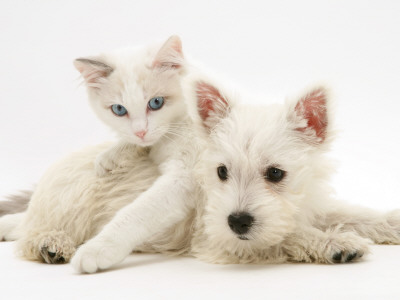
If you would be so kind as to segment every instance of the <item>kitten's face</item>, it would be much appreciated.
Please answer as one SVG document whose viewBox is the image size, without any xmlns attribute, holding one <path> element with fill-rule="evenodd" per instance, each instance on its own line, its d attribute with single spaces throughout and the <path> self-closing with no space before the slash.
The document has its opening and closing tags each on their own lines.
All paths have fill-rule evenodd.
<svg viewBox="0 0 400 300">
<path fill-rule="evenodd" d="M 320 155 L 319 147 L 324 143 L 326 128 L 325 97 L 324 90 L 315 90 L 303 98 L 295 105 L 272 105 L 265 107 L 233 106 L 219 120 L 215 115 L 205 121 L 211 125 L 209 145 L 203 155 L 201 173 L 204 183 L 206 198 L 203 219 L 205 235 L 214 248 L 223 249 L 240 257 L 258 249 L 264 249 L 280 243 L 294 229 L 296 214 L 305 196 L 309 185 L 313 185 L 315 176 L 313 166 Z M 317 116 L 321 120 L 311 119 Z M 222 101 L 228 104 L 228 99 Z"/>
<path fill-rule="evenodd" d="M 180 121 L 186 114 L 186 109 L 181 91 L 180 80 L 183 73 L 183 60 L 179 38 L 174 37 L 166 42 L 158 52 L 147 50 L 134 51 L 130 50 L 119 51 L 110 55 L 99 57 L 96 61 L 83 59 L 78 59 L 75 64 L 84 77 L 88 86 L 90 103 L 99 118 L 116 131 L 123 138 L 128 142 L 142 146 L 149 146 L 154 144 L 163 136 L 178 127 Z"/>
<path fill-rule="evenodd" d="M 90 99 L 92 105 L 97 114 L 102 120 L 116 131 L 128 142 L 142 146 L 148 146 L 154 144 L 164 135 L 175 127 L 179 125 L 179 119 L 185 115 L 185 107 L 180 86 L 180 75 L 176 70 L 163 69 L 156 69 L 138 65 L 129 72 L 122 72 L 116 67 L 114 72 L 108 77 L 107 81 Z"/>
</svg>

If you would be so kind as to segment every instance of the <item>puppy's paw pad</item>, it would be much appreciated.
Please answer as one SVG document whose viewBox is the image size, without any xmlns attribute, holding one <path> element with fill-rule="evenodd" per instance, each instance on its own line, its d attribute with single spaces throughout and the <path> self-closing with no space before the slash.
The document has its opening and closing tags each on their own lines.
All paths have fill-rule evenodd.
<svg viewBox="0 0 400 300">
<path fill-rule="evenodd" d="M 354 253 L 349 253 L 346 258 L 345 261 L 346 262 L 350 262 L 358 258 L 360 258 L 364 255 L 362 254 L 357 253 L 359 252 L 352 252 Z"/>
<path fill-rule="evenodd" d="M 346 263 L 358 260 L 358 259 L 362 258 L 364 252 L 360 251 L 349 252 L 345 251 L 338 251 L 340 252 L 335 252 L 332 256 L 332 262 L 335 263 Z"/>
<path fill-rule="evenodd" d="M 371 242 L 370 240 L 363 238 L 352 232 L 333 232 L 328 242 L 324 251 L 325 262 L 330 263 L 345 263 L 352 262 L 356 261 L 360 259 L 369 252 L 369 246 Z"/>
<path fill-rule="evenodd" d="M 38 250 L 40 255 L 43 262 L 51 264 L 63 264 L 68 262 L 74 253 L 76 248 L 72 240 L 69 235 L 62 231 L 52 231 L 50 232 L 41 234 L 40 238 L 38 242 Z"/>
<path fill-rule="evenodd" d="M 333 254 L 332 258 L 333 262 L 339 263 L 340 262 L 341 262 L 343 254 L 342 252 L 335 252 L 337 253 Z"/>
<path fill-rule="evenodd" d="M 48 246 L 43 246 L 40 252 L 44 262 L 51 264 L 62 264 L 66 263 L 66 259 L 64 257 L 62 252 L 61 251 L 53 250 L 49 250 Z"/>
</svg>

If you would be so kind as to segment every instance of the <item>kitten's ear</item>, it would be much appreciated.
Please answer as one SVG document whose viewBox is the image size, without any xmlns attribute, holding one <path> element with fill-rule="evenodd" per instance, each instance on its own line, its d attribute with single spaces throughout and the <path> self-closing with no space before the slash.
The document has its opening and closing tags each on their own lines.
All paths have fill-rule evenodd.
<svg viewBox="0 0 400 300">
<path fill-rule="evenodd" d="M 222 119 L 226 117 L 230 110 L 230 105 L 228 101 L 217 88 L 210 84 L 203 81 L 199 81 L 195 83 L 195 91 L 197 99 L 197 106 L 198 112 L 202 120 L 203 124 L 207 129 L 211 130 Z"/>
<path fill-rule="evenodd" d="M 91 59 L 85 58 L 79 58 L 74 61 L 74 65 L 76 69 L 80 72 L 84 79 L 88 87 L 99 88 L 102 81 L 107 77 L 113 72 L 113 68 L 99 61 Z"/>
<path fill-rule="evenodd" d="M 182 67 L 183 63 L 183 56 L 182 45 L 181 41 L 179 37 L 174 35 L 169 38 L 162 46 L 156 55 L 152 64 L 152 68 L 174 68 L 176 69 Z"/>
<path fill-rule="evenodd" d="M 315 144 L 320 144 L 324 142 L 327 136 L 328 122 L 328 90 L 324 87 L 318 87 L 313 89 L 300 98 L 292 107 L 289 116 L 290 121 L 295 122 L 295 130 L 302 133 L 308 142 Z"/>
</svg>

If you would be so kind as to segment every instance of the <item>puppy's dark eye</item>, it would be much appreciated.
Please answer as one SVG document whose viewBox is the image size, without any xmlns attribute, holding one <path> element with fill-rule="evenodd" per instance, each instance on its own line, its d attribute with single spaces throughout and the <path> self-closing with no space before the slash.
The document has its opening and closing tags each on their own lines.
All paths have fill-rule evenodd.
<svg viewBox="0 0 400 300">
<path fill-rule="evenodd" d="M 284 177 L 286 172 L 282 170 L 275 167 L 269 167 L 266 172 L 265 177 L 268 181 L 276 183 L 281 181 Z"/>
<path fill-rule="evenodd" d="M 224 181 L 228 179 L 228 171 L 225 165 L 222 165 L 217 168 L 218 177 L 219 177 L 221 181 Z"/>
</svg>

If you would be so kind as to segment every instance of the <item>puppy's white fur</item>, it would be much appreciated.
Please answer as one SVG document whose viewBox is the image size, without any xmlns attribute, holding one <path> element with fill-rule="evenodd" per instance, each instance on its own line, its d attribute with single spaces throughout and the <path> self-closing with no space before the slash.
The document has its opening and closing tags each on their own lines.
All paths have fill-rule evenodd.
<svg viewBox="0 0 400 300">
<path fill-rule="evenodd" d="M 264 107 L 254 107 L 241 105 L 219 92 L 218 113 L 205 119 L 208 124 L 212 124 L 207 150 L 203 152 L 197 171 L 199 180 L 205 193 L 203 202 L 199 204 L 195 230 L 190 251 L 196 256 L 207 261 L 221 263 L 280 262 L 292 261 L 330 263 L 356 260 L 368 252 L 369 242 L 398 244 L 400 240 L 400 213 L 395 211 L 385 215 L 368 209 L 346 205 L 335 200 L 329 182 L 332 166 L 326 155 L 333 137 L 332 128 L 331 104 L 327 90 L 319 86 L 292 101 L 287 101 L 282 105 L 275 104 Z M 229 214 L 244 212 L 254 217 L 254 221 L 249 231 L 241 237 L 232 231 L 227 221 Z M 268 180 L 265 175 L 270 166 L 284 170 L 286 174 L 281 182 L 275 183 Z M 216 168 L 221 165 L 227 166 L 228 180 L 219 180 Z"/>
</svg>

